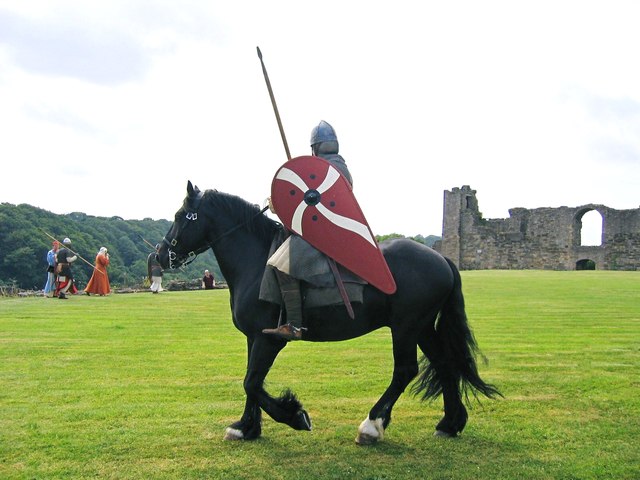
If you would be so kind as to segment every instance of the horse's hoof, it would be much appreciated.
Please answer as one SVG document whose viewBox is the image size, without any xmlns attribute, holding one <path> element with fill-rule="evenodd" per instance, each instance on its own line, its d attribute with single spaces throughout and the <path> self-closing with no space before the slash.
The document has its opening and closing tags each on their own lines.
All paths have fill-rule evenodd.
<svg viewBox="0 0 640 480">
<path fill-rule="evenodd" d="M 433 436 L 437 437 L 446 438 L 454 438 L 458 435 L 454 434 L 453 434 L 440 430 L 435 430 Z"/>
<path fill-rule="evenodd" d="M 367 446 L 374 445 L 378 442 L 378 438 L 370 435 L 359 433 L 357 437 L 355 439 L 355 443 L 358 445 L 363 446 Z"/>
<path fill-rule="evenodd" d="M 229 427 L 225 430 L 224 440 L 230 441 L 239 440 L 244 440 L 244 436 L 241 430 Z"/>
<path fill-rule="evenodd" d="M 377 418 L 374 422 L 368 418 L 362 422 L 358 430 L 358 434 L 355 440 L 356 444 L 364 446 L 373 445 L 384 438 L 383 418 Z"/>
<path fill-rule="evenodd" d="M 312 425 L 310 417 L 305 410 L 298 410 L 295 415 L 290 425 L 293 428 L 297 430 L 301 430 L 312 431 Z"/>
</svg>

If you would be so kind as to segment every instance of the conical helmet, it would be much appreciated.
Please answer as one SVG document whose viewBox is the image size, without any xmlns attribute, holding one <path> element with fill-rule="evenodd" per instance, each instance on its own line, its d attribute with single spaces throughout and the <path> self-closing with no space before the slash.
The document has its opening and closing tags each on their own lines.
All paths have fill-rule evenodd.
<svg viewBox="0 0 640 480">
<path fill-rule="evenodd" d="M 310 144 L 312 146 L 319 143 L 328 142 L 337 142 L 337 137 L 335 131 L 332 126 L 328 123 L 322 119 L 318 125 L 314 127 L 311 133 Z"/>
</svg>

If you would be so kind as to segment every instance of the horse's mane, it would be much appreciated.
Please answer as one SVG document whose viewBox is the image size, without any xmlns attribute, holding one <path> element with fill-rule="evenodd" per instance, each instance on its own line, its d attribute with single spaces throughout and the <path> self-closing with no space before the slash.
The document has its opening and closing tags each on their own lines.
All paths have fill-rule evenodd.
<svg viewBox="0 0 640 480">
<path fill-rule="evenodd" d="M 282 228 L 281 224 L 271 219 L 262 213 L 258 205 L 252 204 L 238 196 L 209 189 L 204 192 L 203 201 L 211 205 L 214 210 L 224 210 L 238 217 L 238 223 L 244 223 L 247 230 L 265 239 L 270 241 L 278 230 Z"/>
</svg>

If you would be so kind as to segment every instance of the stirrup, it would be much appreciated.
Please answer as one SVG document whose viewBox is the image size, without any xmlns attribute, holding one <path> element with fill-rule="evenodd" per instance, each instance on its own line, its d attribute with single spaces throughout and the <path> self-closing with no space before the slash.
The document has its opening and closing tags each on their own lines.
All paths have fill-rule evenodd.
<svg viewBox="0 0 640 480">
<path fill-rule="evenodd" d="M 303 327 L 298 327 L 290 323 L 286 323 L 272 329 L 263 329 L 261 333 L 271 334 L 283 339 L 288 340 L 302 340 L 302 331 L 307 329 Z"/>
</svg>

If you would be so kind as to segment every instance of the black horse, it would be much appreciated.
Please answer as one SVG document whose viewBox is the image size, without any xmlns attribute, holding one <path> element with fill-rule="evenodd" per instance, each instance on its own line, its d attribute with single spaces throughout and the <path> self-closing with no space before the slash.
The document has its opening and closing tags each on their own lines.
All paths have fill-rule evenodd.
<svg viewBox="0 0 640 480">
<path fill-rule="evenodd" d="M 420 373 L 412 390 L 429 400 L 443 394 L 444 416 L 436 427 L 436 435 L 455 436 L 464 429 L 468 416 L 463 400 L 480 393 L 490 398 L 500 396 L 498 389 L 480 379 L 476 364 L 477 344 L 467 322 L 459 272 L 453 263 L 430 248 L 408 239 L 397 239 L 381 243 L 381 249 L 397 284 L 397 292 L 388 296 L 372 286 L 365 286 L 362 303 L 353 303 L 355 319 L 351 319 L 344 307 L 305 308 L 304 321 L 307 328 L 304 339 L 312 341 L 338 341 L 358 337 L 385 326 L 391 329 L 393 346 L 394 368 L 391 383 L 360 426 L 355 442 L 369 445 L 381 439 L 390 421 L 393 406 L 410 382 Z M 188 182 L 187 196 L 162 244 L 158 257 L 163 268 L 175 268 L 190 261 L 198 254 L 212 248 L 229 287 L 233 323 L 247 338 L 248 362 L 244 385 L 246 401 L 243 417 L 226 429 L 225 440 L 256 439 L 261 435 L 262 410 L 277 421 L 299 430 L 311 430 L 310 418 L 294 394 L 287 390 L 277 399 L 264 390 L 264 381 L 277 355 L 288 343 L 282 339 L 261 333 L 263 329 L 276 327 L 280 306 L 259 300 L 259 291 L 272 241 L 283 227 L 263 214 L 263 210 L 238 197 L 213 190 L 201 191 Z M 417 358 L 417 346 L 425 354 L 419 369 Z"/>
</svg>

